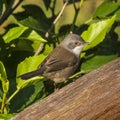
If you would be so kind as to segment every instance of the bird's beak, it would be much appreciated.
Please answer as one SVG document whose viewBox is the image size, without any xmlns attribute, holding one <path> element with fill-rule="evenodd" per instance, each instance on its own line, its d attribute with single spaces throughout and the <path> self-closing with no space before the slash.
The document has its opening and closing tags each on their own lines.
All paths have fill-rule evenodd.
<svg viewBox="0 0 120 120">
<path fill-rule="evenodd" d="M 85 46 L 90 44 L 90 42 L 85 42 L 84 45 Z"/>
</svg>

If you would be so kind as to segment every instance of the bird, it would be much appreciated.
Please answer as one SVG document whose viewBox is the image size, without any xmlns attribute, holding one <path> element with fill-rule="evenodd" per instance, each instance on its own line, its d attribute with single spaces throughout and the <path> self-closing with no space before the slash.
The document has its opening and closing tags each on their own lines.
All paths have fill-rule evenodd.
<svg viewBox="0 0 120 120">
<path fill-rule="evenodd" d="M 19 76 L 17 76 L 23 80 L 27 80 L 34 77 L 38 76 L 42 76 L 51 80 L 55 82 L 56 83 L 60 83 L 65 81 L 71 76 L 74 74 L 78 67 L 80 62 L 80 54 L 81 54 L 84 47 L 87 43 L 80 37 L 81 36 L 76 34 L 70 33 L 69 35 L 65 37 L 63 41 L 49 54 L 38 67 L 36 70 L 23 74 Z"/>
</svg>

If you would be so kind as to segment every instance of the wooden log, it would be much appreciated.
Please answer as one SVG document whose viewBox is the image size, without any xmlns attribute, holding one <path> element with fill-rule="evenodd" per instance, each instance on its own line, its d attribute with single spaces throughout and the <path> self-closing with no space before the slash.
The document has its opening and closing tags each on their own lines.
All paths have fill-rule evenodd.
<svg viewBox="0 0 120 120">
<path fill-rule="evenodd" d="M 42 100 L 30 106 L 11 119 L 12 120 L 120 120 L 120 58 L 117 59 L 97 69 L 92 72 L 87 74 L 66 86 L 58 91 L 54 93 Z"/>
</svg>

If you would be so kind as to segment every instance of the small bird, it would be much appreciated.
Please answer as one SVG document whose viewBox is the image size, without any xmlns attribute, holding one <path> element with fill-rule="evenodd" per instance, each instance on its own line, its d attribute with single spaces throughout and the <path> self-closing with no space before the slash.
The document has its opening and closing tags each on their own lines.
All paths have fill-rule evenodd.
<svg viewBox="0 0 120 120">
<path fill-rule="evenodd" d="M 58 83 L 66 81 L 70 76 L 74 74 L 74 73 L 78 67 L 80 62 L 80 55 L 84 46 L 87 44 L 79 35 L 75 34 L 69 34 L 53 51 L 38 67 L 35 71 L 29 72 L 19 76 L 21 79 L 26 80 L 36 76 L 40 76 L 41 75 L 47 78 L 52 80 L 56 83 Z"/>
</svg>

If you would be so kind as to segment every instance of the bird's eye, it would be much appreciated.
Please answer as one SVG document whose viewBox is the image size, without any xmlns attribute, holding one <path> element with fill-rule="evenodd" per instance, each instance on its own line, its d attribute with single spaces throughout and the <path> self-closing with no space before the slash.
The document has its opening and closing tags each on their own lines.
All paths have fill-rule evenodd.
<svg viewBox="0 0 120 120">
<path fill-rule="evenodd" d="M 78 42 L 74 42 L 75 47 L 76 46 L 78 46 L 82 43 Z"/>
</svg>

